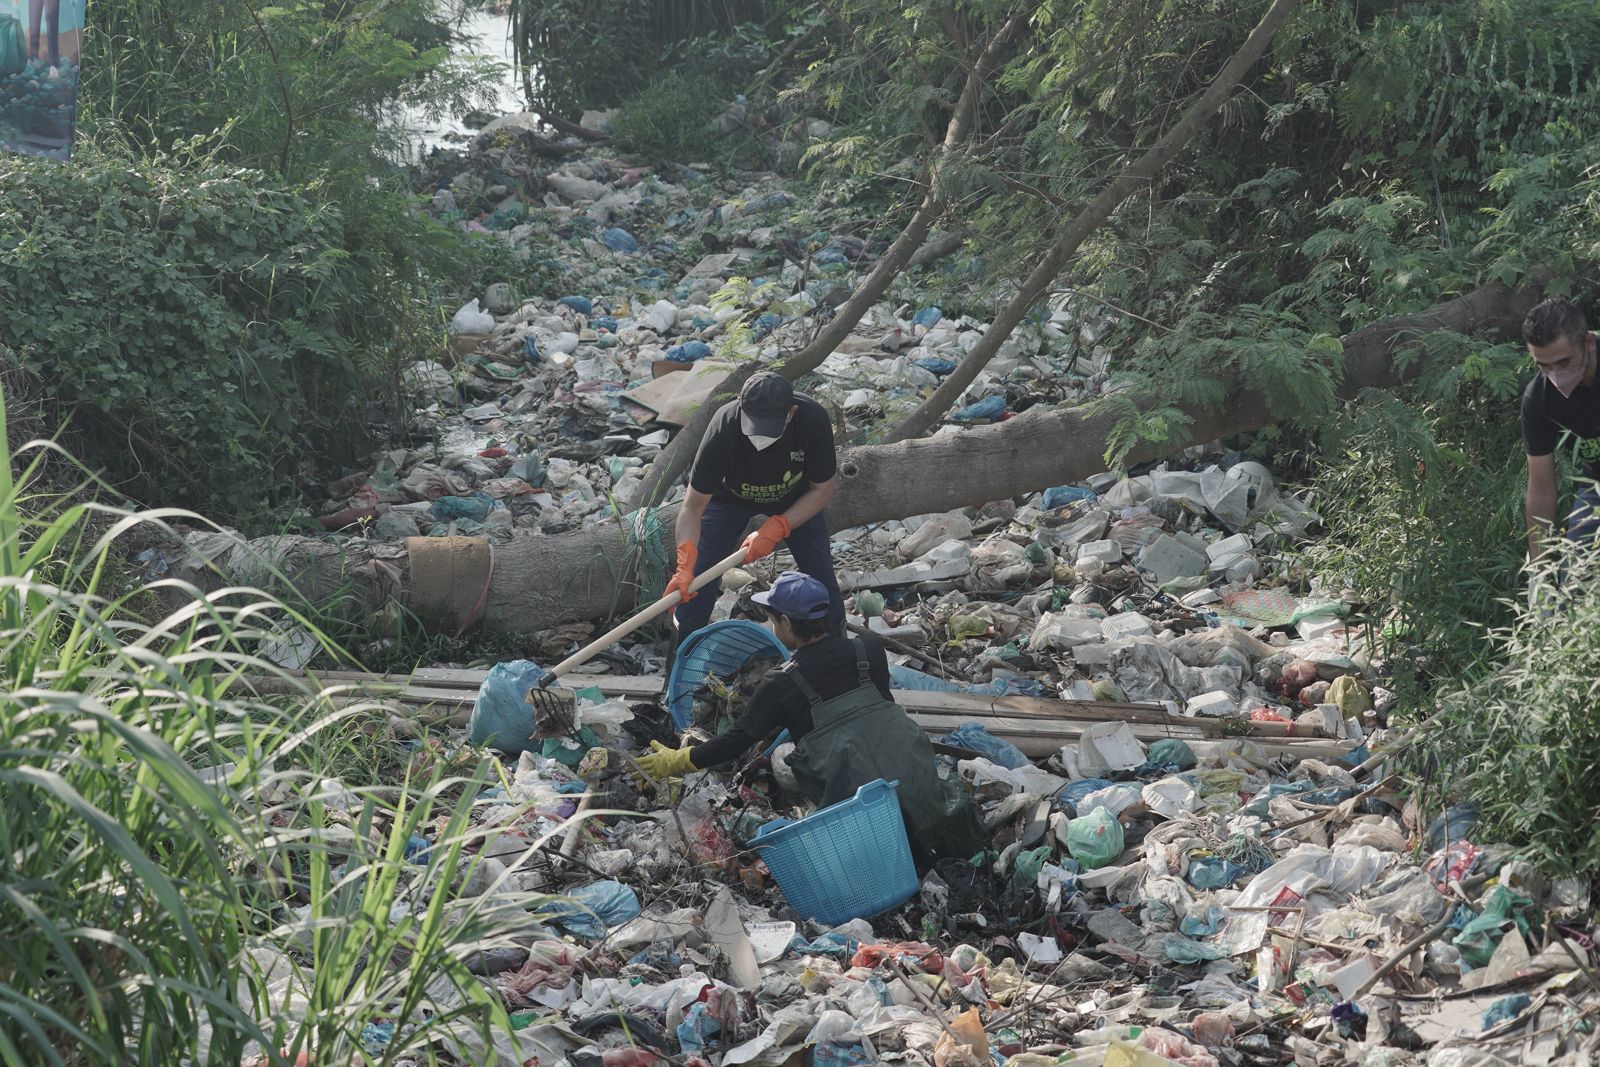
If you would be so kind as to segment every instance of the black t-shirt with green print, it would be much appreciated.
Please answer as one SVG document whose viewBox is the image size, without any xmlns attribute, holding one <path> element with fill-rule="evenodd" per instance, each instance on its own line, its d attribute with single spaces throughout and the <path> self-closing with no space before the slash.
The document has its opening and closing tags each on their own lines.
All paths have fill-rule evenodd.
<svg viewBox="0 0 1600 1067">
<path fill-rule="evenodd" d="M 1580 384 L 1570 397 L 1563 397 L 1543 374 L 1535 374 L 1524 390 L 1521 407 L 1521 420 L 1526 454 L 1530 456 L 1542 456 L 1554 453 L 1566 435 L 1579 439 L 1576 457 L 1582 465 L 1584 477 L 1600 481 L 1600 409 L 1600 379 L 1591 385 Z"/>
<path fill-rule="evenodd" d="M 690 486 L 721 501 L 746 505 L 769 515 L 783 513 L 813 483 L 826 482 L 837 473 L 837 459 L 828 415 L 818 402 L 797 393 L 795 400 L 798 409 L 778 442 L 759 452 L 742 431 L 737 401 L 729 401 L 714 414 L 697 453 L 690 475 Z"/>
</svg>

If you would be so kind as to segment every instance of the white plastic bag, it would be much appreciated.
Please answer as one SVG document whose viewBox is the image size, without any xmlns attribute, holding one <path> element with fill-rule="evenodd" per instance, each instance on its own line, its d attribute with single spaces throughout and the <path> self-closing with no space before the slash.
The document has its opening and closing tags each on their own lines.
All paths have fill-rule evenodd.
<svg viewBox="0 0 1600 1067">
<path fill-rule="evenodd" d="M 486 334 L 494 331 L 495 321 L 492 315 L 480 309 L 479 301 L 475 298 L 460 308 L 451 319 L 448 331 L 452 334 Z"/>
</svg>

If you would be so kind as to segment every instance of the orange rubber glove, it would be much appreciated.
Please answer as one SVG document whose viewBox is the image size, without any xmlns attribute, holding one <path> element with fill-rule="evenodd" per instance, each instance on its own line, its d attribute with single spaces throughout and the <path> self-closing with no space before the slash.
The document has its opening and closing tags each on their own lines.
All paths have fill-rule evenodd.
<svg viewBox="0 0 1600 1067">
<path fill-rule="evenodd" d="M 685 541 L 677 546 L 677 568 L 664 590 L 663 597 L 675 591 L 681 594 L 680 603 L 686 603 L 698 594 L 689 590 L 694 577 L 694 572 L 697 559 L 697 547 L 693 542 Z"/>
<path fill-rule="evenodd" d="M 775 515 L 768 518 L 759 529 L 750 535 L 742 545 L 746 552 L 744 563 L 748 564 L 772 554 L 780 543 L 788 538 L 791 531 L 787 519 L 781 515 Z"/>
</svg>

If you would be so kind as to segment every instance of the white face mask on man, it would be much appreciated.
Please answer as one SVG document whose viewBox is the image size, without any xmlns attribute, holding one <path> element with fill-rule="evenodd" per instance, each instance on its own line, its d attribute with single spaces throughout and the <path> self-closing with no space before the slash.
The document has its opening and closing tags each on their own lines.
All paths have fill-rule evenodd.
<svg viewBox="0 0 1600 1067">
<path fill-rule="evenodd" d="M 1570 398 L 1582 381 L 1587 370 L 1587 359 L 1589 354 L 1586 347 L 1583 356 L 1576 366 L 1556 371 L 1545 369 L 1540 370 L 1559 393 L 1565 398 Z"/>
</svg>

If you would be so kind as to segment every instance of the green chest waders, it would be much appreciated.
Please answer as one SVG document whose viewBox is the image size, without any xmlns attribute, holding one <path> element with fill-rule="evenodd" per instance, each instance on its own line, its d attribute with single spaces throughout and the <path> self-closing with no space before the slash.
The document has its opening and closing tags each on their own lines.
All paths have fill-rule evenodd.
<svg viewBox="0 0 1600 1067">
<path fill-rule="evenodd" d="M 897 794 L 912 844 L 937 858 L 968 858 L 985 847 L 986 840 L 970 797 L 959 780 L 946 781 L 937 775 L 935 755 L 928 737 L 895 702 L 885 699 L 870 677 L 864 643 L 853 637 L 859 687 L 824 701 L 792 662 L 784 669 L 810 704 L 814 728 L 798 741 L 789 764 L 808 799 L 822 807 L 853 797 L 859 786 L 880 778 L 898 782 Z"/>
</svg>

